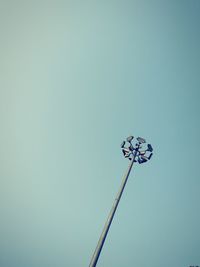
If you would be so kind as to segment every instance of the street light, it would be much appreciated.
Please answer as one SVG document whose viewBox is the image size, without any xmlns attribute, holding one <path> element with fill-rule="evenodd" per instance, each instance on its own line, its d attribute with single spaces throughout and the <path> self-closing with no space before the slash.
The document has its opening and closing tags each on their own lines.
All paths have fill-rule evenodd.
<svg viewBox="0 0 200 267">
<path fill-rule="evenodd" d="M 122 180 L 122 183 L 114 201 L 114 202 L 108 217 L 97 245 L 91 260 L 89 267 L 95 267 L 97 263 L 99 257 L 106 238 L 108 232 L 118 205 L 124 189 L 134 162 L 139 162 L 137 163 L 141 164 L 148 161 L 152 157 L 153 153 L 152 154 L 153 149 L 151 145 L 147 143 L 147 148 L 143 150 L 143 147 L 146 142 L 146 140 L 140 137 L 136 138 L 136 142 L 134 146 L 133 147 L 132 141 L 134 138 L 133 136 L 129 136 L 126 140 L 122 142 L 121 147 L 123 153 L 125 158 L 129 158 L 130 162 L 128 169 L 125 174 Z M 125 147 L 126 143 L 128 143 L 128 147 Z"/>
</svg>

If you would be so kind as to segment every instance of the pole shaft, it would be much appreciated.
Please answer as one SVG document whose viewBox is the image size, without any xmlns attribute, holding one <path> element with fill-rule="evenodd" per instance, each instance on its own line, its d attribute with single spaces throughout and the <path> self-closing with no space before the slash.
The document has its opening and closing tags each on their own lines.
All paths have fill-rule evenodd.
<svg viewBox="0 0 200 267">
<path fill-rule="evenodd" d="M 137 151 L 136 151 L 125 174 L 122 180 L 122 182 L 119 190 L 117 194 L 112 207 L 108 216 L 107 220 L 105 224 L 101 235 L 99 239 L 98 243 L 91 260 L 89 267 L 95 267 L 97 263 L 99 257 L 103 246 L 108 232 L 114 216 L 116 210 L 118 205 L 124 189 L 129 176 L 131 170 L 134 162 Z"/>
</svg>

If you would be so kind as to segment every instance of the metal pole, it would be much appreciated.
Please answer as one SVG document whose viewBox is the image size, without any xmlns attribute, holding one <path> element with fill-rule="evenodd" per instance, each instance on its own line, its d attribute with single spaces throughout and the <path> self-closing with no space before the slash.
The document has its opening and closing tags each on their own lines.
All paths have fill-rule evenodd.
<svg viewBox="0 0 200 267">
<path fill-rule="evenodd" d="M 114 216 L 116 210 L 118 205 L 124 189 L 130 173 L 136 156 L 137 154 L 138 149 L 136 149 L 132 159 L 131 160 L 130 164 L 122 180 L 122 182 L 118 193 L 117 194 L 110 212 L 104 227 L 101 235 L 99 239 L 98 243 L 91 260 L 89 267 L 95 267 L 97 263 L 99 257 L 103 246 L 108 232 Z"/>
</svg>

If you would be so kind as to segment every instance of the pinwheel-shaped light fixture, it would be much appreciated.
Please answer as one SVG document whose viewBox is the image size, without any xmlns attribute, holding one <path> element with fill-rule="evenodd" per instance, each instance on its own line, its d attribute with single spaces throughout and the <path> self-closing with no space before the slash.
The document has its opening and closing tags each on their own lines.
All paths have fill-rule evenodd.
<svg viewBox="0 0 200 267">
<path fill-rule="evenodd" d="M 124 140 L 121 145 L 122 151 L 124 155 L 124 157 L 130 159 L 128 160 L 132 160 L 134 157 L 134 162 L 138 162 L 139 164 L 149 161 L 153 154 L 153 149 L 150 143 L 146 145 L 146 141 L 145 139 L 140 137 L 136 138 L 137 142 L 133 145 L 132 140 L 133 142 L 134 137 L 132 136 L 128 136 L 125 142 Z M 144 147 L 145 146 L 147 147 Z"/>
</svg>

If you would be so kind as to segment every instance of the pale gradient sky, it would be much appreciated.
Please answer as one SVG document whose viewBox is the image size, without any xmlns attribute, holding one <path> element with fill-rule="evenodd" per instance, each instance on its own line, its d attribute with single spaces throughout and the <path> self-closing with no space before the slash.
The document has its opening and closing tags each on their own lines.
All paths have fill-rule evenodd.
<svg viewBox="0 0 200 267">
<path fill-rule="evenodd" d="M 131 174 L 98 263 L 98 267 L 188 267 L 192 265 L 200 265 L 200 205 L 199 145 L 198 140 L 200 132 L 199 116 L 200 54 L 200 1 L 195 0 L 145 1 L 112 0 L 104 1 L 56 1 L 0 1 L 0 20 L 1 36 L 0 49 L 1 87 L 0 91 L 1 127 L 0 209 L 1 213 L 0 230 L 0 267 L 77 267 L 88 266 L 91 257 L 121 181 L 122 176 L 128 165 L 120 150 L 121 141 L 129 135 L 142 136 L 153 145 L 155 152 L 151 162 L 143 165 L 136 166 Z"/>
</svg>

